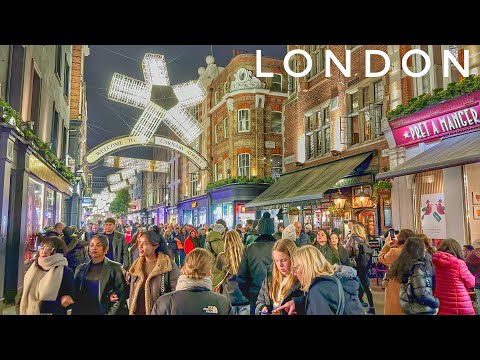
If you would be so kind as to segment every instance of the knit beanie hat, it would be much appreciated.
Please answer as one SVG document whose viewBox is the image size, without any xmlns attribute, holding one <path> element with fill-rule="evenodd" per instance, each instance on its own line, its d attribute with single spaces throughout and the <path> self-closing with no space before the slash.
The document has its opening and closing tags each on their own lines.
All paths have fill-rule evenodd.
<svg viewBox="0 0 480 360">
<path fill-rule="evenodd" d="M 287 226 L 282 233 L 282 239 L 289 239 L 295 242 L 296 240 L 296 235 L 295 228 L 293 224 Z"/>
<path fill-rule="evenodd" d="M 270 213 L 268 212 L 264 212 L 261 219 L 259 220 L 258 225 L 258 230 L 259 234 L 266 234 L 270 235 L 274 233 L 275 232 L 274 225 L 274 221 L 271 217 Z"/>
</svg>

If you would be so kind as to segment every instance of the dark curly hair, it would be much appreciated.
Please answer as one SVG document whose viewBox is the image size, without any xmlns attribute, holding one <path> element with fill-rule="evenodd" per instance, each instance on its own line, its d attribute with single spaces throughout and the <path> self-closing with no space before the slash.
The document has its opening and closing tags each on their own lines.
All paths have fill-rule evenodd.
<svg viewBox="0 0 480 360">
<path fill-rule="evenodd" d="M 406 240 L 405 244 L 401 253 L 397 259 L 392 265 L 387 274 L 388 279 L 394 279 L 402 283 L 402 278 L 408 277 L 411 270 L 414 264 L 419 261 L 424 261 L 425 257 L 425 247 L 423 239 L 417 236 L 411 236 Z M 430 266 L 432 264 L 426 264 Z"/>
</svg>

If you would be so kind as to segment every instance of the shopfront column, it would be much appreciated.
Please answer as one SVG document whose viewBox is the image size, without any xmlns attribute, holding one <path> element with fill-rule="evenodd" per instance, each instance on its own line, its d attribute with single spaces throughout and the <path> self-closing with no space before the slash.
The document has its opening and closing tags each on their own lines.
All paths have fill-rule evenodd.
<svg viewBox="0 0 480 360">
<path fill-rule="evenodd" d="M 0 314 L 4 313 L 3 312 L 4 290 L 5 282 L 7 279 L 5 270 L 7 262 L 6 252 L 7 246 L 8 228 L 11 185 L 10 182 L 13 159 L 13 148 L 15 140 L 10 131 L 2 128 L 2 132 L 0 132 L 0 180 L 0 196 L 1 200 L 0 207 Z"/>
<path fill-rule="evenodd" d="M 461 245 L 468 244 L 467 240 L 467 232 L 465 220 L 466 218 L 466 212 L 464 202 L 464 190 L 462 166 L 443 169 L 445 213 L 446 213 L 446 234 L 447 238 L 452 238 L 458 241 Z"/>
<path fill-rule="evenodd" d="M 25 257 L 25 244 L 27 236 L 28 186 L 29 178 L 29 159 L 31 155 L 31 147 L 17 141 L 16 144 L 16 169 L 12 178 L 12 185 L 14 189 L 11 193 L 13 202 L 10 207 L 11 212 L 9 226 L 6 254 L 7 259 L 5 271 L 5 300 L 12 303 L 18 290 L 23 284 L 25 265 L 24 261 Z"/>
</svg>

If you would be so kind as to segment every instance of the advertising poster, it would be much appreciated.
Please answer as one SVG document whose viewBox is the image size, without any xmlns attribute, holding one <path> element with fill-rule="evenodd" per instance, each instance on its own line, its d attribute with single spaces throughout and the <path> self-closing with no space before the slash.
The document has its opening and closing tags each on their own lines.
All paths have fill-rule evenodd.
<svg viewBox="0 0 480 360">
<path fill-rule="evenodd" d="M 421 195 L 421 219 L 423 232 L 427 237 L 435 239 L 446 239 L 446 216 L 444 198 L 444 193 L 437 193 L 435 194 L 431 194 Z"/>
</svg>

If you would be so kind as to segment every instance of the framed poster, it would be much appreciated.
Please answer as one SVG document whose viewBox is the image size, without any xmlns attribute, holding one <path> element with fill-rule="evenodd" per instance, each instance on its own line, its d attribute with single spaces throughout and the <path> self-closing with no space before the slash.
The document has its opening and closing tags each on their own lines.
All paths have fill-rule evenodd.
<svg viewBox="0 0 480 360">
<path fill-rule="evenodd" d="M 386 207 L 385 205 L 384 210 L 384 227 L 392 227 L 392 211 L 391 207 Z"/>
<path fill-rule="evenodd" d="M 473 206 L 473 219 L 476 220 L 480 220 L 480 206 Z"/>
<path fill-rule="evenodd" d="M 472 192 L 472 195 L 473 205 L 480 205 L 480 192 Z"/>
<path fill-rule="evenodd" d="M 423 232 L 427 237 L 435 239 L 446 239 L 446 207 L 443 193 L 437 193 L 435 194 L 427 194 L 421 195 L 421 221 Z"/>
</svg>

